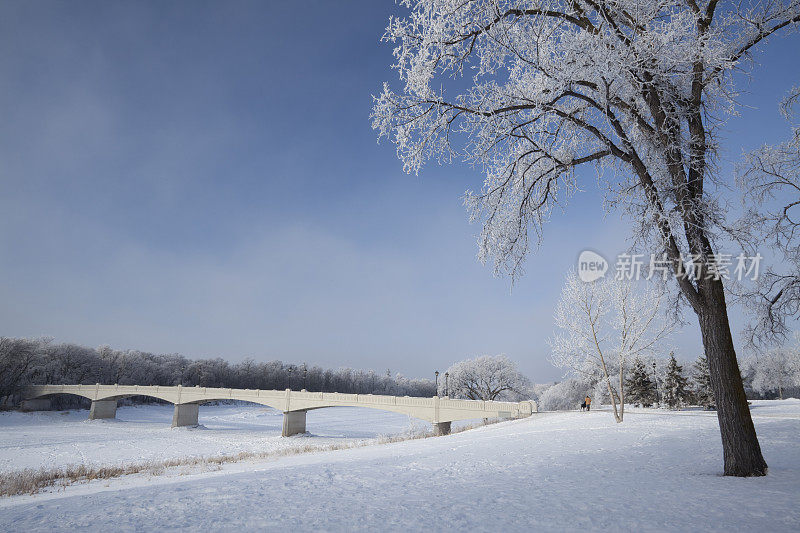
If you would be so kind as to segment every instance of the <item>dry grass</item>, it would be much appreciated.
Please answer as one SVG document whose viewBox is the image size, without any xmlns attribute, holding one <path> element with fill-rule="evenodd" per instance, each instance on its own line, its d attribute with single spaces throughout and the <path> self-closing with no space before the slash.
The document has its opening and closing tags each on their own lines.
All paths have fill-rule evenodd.
<svg viewBox="0 0 800 533">
<path fill-rule="evenodd" d="M 451 430 L 451 434 L 455 434 L 485 426 L 495 424 L 505 420 L 504 419 L 498 418 L 492 418 L 490 419 L 485 419 L 480 422 L 475 423 L 454 428 Z"/>
<path fill-rule="evenodd" d="M 411 428 L 401 434 L 384 436 L 369 440 L 343 443 L 317 444 L 310 443 L 299 446 L 265 452 L 242 452 L 230 455 L 188 457 L 111 466 L 73 465 L 57 468 L 25 469 L 13 472 L 0 474 L 0 497 L 4 497 L 26 494 L 34 494 L 51 487 L 61 488 L 69 485 L 119 477 L 133 474 L 160 475 L 171 469 L 182 467 L 189 467 L 182 474 L 220 469 L 223 464 L 251 460 L 264 460 L 315 452 L 320 452 L 358 448 L 379 444 L 384 444 L 433 437 L 432 431 L 418 428 Z M 501 419 L 492 419 L 470 425 L 453 428 L 452 433 L 458 433 L 486 425 L 497 423 Z"/>
</svg>

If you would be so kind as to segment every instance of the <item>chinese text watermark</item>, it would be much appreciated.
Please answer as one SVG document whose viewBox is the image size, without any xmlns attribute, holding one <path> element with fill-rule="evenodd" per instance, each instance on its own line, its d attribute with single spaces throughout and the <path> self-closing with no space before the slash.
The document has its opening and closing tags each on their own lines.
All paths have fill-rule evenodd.
<svg viewBox="0 0 800 533">
<path fill-rule="evenodd" d="M 665 280 L 670 276 L 695 280 L 702 279 L 726 280 L 735 279 L 739 281 L 758 279 L 762 257 L 759 252 L 755 255 L 737 254 L 715 254 L 705 257 L 696 254 L 688 257 L 681 256 L 678 262 L 668 259 L 666 253 L 660 255 L 630 254 L 624 253 L 617 256 L 614 266 L 614 279 L 619 280 L 648 280 L 658 277 Z M 591 282 L 604 277 L 609 269 L 609 263 L 598 253 L 585 249 L 579 256 L 577 273 L 580 279 L 585 282 Z"/>
</svg>

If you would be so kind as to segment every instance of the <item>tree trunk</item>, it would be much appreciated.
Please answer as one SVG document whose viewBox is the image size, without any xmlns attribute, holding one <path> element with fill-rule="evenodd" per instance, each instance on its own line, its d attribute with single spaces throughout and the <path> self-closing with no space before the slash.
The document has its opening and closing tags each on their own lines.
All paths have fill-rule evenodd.
<svg viewBox="0 0 800 533">
<path fill-rule="evenodd" d="M 767 465 L 762 455 L 748 405 L 736 356 L 728 318 L 722 282 L 718 280 L 708 280 L 703 284 L 708 291 L 704 298 L 705 304 L 698 315 L 704 346 L 710 369 L 711 383 L 715 398 L 724 454 L 724 474 L 731 476 L 762 476 L 767 474 Z"/>
<path fill-rule="evenodd" d="M 617 404 L 617 400 L 610 382 L 610 377 L 606 371 L 605 375 L 607 386 L 611 400 L 615 419 L 617 423 L 623 422 L 622 413 L 618 411 Z"/>
<path fill-rule="evenodd" d="M 624 390 L 624 381 L 623 383 L 624 375 L 624 359 L 620 362 L 619 385 L 619 390 L 620 412 L 620 422 L 624 419 L 625 399 Z"/>
</svg>

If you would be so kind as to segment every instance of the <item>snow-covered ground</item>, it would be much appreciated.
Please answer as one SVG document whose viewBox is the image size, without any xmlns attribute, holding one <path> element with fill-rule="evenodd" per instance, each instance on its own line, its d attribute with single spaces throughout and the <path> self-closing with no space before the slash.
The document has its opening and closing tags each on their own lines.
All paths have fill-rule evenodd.
<svg viewBox="0 0 800 533">
<path fill-rule="evenodd" d="M 650 531 L 800 531 L 800 400 L 754 402 L 753 415 L 770 472 L 765 478 L 742 479 L 721 477 L 721 448 L 715 414 L 698 411 L 676 412 L 635 410 L 618 426 L 607 411 L 546 413 L 443 437 L 224 465 L 220 471 L 183 475 L 135 476 L 71 486 L 59 491 L 0 500 L 0 531 L 71 530 L 142 531 L 172 529 L 220 531 L 277 529 L 318 530 L 406 530 L 553 531 L 602 530 Z M 164 443 L 226 430 L 220 421 L 220 430 L 181 431 L 165 430 Z M 366 415 L 366 411 L 351 412 L 354 432 Z M 76 421 L 81 427 L 114 429 L 125 424 L 91 425 Z M 257 439 L 262 426 L 259 421 L 253 431 L 240 427 L 231 431 L 249 431 Z M 324 434 L 314 423 L 309 420 L 311 433 Z M 332 436 L 283 439 L 308 441 Z M 211 429 L 214 424 L 201 413 L 202 422 Z M 405 427 L 408 420 L 401 416 L 397 428 Z"/>
<path fill-rule="evenodd" d="M 105 466 L 123 463 L 155 461 L 185 457 L 233 455 L 243 452 L 269 452 L 313 443 L 322 446 L 333 443 L 354 442 L 426 428 L 431 425 L 397 413 L 348 407 L 313 410 L 307 414 L 307 428 L 313 438 L 281 438 L 282 413 L 273 409 L 249 404 L 234 405 L 205 405 L 200 408 L 200 428 L 171 428 L 173 405 L 153 405 L 118 408 L 116 419 L 88 421 L 86 410 L 32 412 L 0 412 L 0 473 L 25 468 L 58 467 L 79 464 Z"/>
</svg>

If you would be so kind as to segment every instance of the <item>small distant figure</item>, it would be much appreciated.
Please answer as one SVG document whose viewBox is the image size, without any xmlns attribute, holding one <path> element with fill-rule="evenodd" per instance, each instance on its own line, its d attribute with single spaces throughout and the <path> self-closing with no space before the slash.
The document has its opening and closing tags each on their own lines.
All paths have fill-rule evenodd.
<svg viewBox="0 0 800 533">
<path fill-rule="evenodd" d="M 587 395 L 584 401 L 584 402 L 586 409 L 586 411 L 589 411 L 590 409 L 591 402 L 591 398 L 588 396 Z"/>
<path fill-rule="evenodd" d="M 580 408 L 581 406 L 581 411 L 584 411 L 586 409 L 587 405 L 585 400 L 581 403 Z"/>
</svg>

